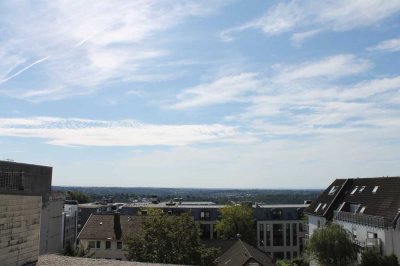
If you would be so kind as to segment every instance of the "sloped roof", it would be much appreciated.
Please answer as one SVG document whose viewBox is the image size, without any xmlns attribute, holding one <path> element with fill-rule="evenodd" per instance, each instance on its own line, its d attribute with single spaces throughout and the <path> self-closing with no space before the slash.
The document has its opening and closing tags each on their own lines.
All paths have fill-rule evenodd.
<svg viewBox="0 0 400 266">
<path fill-rule="evenodd" d="M 229 250 L 216 259 L 217 265 L 223 265 L 232 266 L 243 265 L 247 262 L 252 259 L 256 261 L 261 265 L 265 266 L 274 265 L 271 258 L 267 254 L 248 244 L 240 240 L 238 240 Z"/>
<path fill-rule="evenodd" d="M 78 236 L 79 239 L 108 240 L 117 240 L 114 229 L 114 213 L 108 214 L 91 214 L 89 218 Z M 121 239 L 132 234 L 134 234 L 140 231 L 143 220 L 143 217 L 127 215 L 120 214 L 120 220 L 122 235 Z"/>
<path fill-rule="evenodd" d="M 305 211 L 305 212 L 311 215 L 324 217 L 330 219 L 334 210 L 335 210 L 344 202 L 359 204 L 360 208 L 365 207 L 363 214 L 383 217 L 388 221 L 392 222 L 396 217 L 400 209 L 400 177 L 377 177 L 375 178 L 336 179 L 316 200 L 315 199 Z M 335 193 L 330 193 L 334 187 L 336 188 Z M 377 188 L 376 192 L 372 192 L 376 186 Z M 325 208 L 322 207 L 326 204 Z"/>
</svg>

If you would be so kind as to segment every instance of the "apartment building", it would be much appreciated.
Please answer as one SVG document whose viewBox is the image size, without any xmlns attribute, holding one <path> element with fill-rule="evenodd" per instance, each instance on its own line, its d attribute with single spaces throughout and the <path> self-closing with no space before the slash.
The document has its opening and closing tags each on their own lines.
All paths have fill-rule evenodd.
<svg viewBox="0 0 400 266">
<path fill-rule="evenodd" d="M 309 218 L 309 236 L 311 237 L 315 230 L 326 224 L 331 222 L 339 224 L 353 234 L 354 242 L 360 249 L 371 248 L 384 255 L 389 255 L 393 253 L 400 258 L 400 177 L 379 177 L 372 178 L 336 179 L 305 211 Z"/>
<path fill-rule="evenodd" d="M 254 206 L 255 216 L 257 223 L 257 247 L 276 259 L 293 259 L 300 255 L 303 250 L 305 233 L 305 229 L 307 225 L 304 215 L 304 209 L 309 206 L 307 204 L 289 205 L 257 205 Z"/>
<path fill-rule="evenodd" d="M 75 200 L 66 200 L 64 203 L 64 210 L 62 214 L 63 215 L 62 232 L 62 236 L 63 242 L 62 240 L 63 249 L 69 244 L 73 246 L 74 247 L 76 242 L 78 230 L 78 202 Z"/>
<path fill-rule="evenodd" d="M 80 248 L 89 249 L 92 258 L 99 258 L 119 260 L 126 260 L 124 253 L 124 246 L 123 239 L 127 236 L 139 231 L 142 223 L 142 217 L 127 215 L 116 213 L 102 214 L 92 213 L 79 234 L 78 239 Z"/>
<path fill-rule="evenodd" d="M 226 205 L 218 205 L 212 202 L 185 202 L 178 199 L 176 200 L 172 200 L 167 202 L 155 203 L 147 202 L 149 203 L 136 203 L 123 206 L 120 207 L 119 210 L 122 214 L 137 215 L 139 211 L 146 213 L 149 209 L 154 208 L 160 209 L 165 213 L 172 215 L 179 215 L 182 213 L 188 213 L 194 218 L 195 222 L 199 225 L 201 233 L 201 238 L 204 240 L 209 240 L 216 239 L 218 236 L 217 232 L 215 229 L 215 225 L 217 221 L 220 216 L 219 209 L 223 208 Z"/>
</svg>

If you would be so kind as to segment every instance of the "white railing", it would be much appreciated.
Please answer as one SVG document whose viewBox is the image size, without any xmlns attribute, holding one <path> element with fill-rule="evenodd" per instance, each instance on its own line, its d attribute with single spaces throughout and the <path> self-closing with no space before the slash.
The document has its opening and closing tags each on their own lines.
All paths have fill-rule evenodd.
<svg viewBox="0 0 400 266">
<path fill-rule="evenodd" d="M 384 228 L 388 228 L 390 225 L 390 223 L 386 221 L 384 217 L 368 215 L 364 214 L 357 213 L 353 213 L 338 211 L 334 211 L 334 220 L 347 222 L 364 225 L 373 227 Z"/>
</svg>

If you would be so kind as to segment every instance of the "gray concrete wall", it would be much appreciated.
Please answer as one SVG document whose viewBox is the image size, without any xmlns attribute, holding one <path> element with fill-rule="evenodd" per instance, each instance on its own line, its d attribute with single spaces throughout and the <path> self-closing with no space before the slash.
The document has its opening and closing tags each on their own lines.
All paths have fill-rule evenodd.
<svg viewBox="0 0 400 266">
<path fill-rule="evenodd" d="M 40 196 L 30 196 L 12 195 L 0 194 L 0 265 L 9 266 L 16 266 L 23 265 L 27 263 L 38 261 L 39 249 L 40 217 L 42 201 Z"/>
<path fill-rule="evenodd" d="M 58 193 L 52 193 L 48 203 L 42 210 L 41 221 L 40 244 L 40 255 L 44 254 L 48 254 L 57 253 L 63 250 L 63 245 L 62 241 L 63 229 L 63 213 L 65 197 L 63 197 Z"/>
<path fill-rule="evenodd" d="M 24 172 L 24 190 L 13 190 L 8 188 L 0 187 L 0 194 L 14 194 L 23 195 L 38 196 L 42 196 L 42 201 L 45 205 L 49 198 L 51 190 L 52 176 L 52 167 L 20 163 L 5 161 L 0 161 L 0 172 L 7 172 L 11 171 L 18 172 Z"/>
</svg>

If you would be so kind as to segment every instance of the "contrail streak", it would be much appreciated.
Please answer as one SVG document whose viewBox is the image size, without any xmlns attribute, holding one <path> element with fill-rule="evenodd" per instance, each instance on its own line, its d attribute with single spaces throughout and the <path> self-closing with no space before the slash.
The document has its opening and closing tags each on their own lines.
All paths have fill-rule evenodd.
<svg viewBox="0 0 400 266">
<path fill-rule="evenodd" d="M 29 69 L 37 64 L 38 64 L 48 59 L 49 57 L 48 55 L 47 57 L 40 59 L 27 66 L 10 76 L 0 81 L 0 85 L 1 84 L 8 81 L 9 80 L 19 75 L 25 71 Z"/>
</svg>

